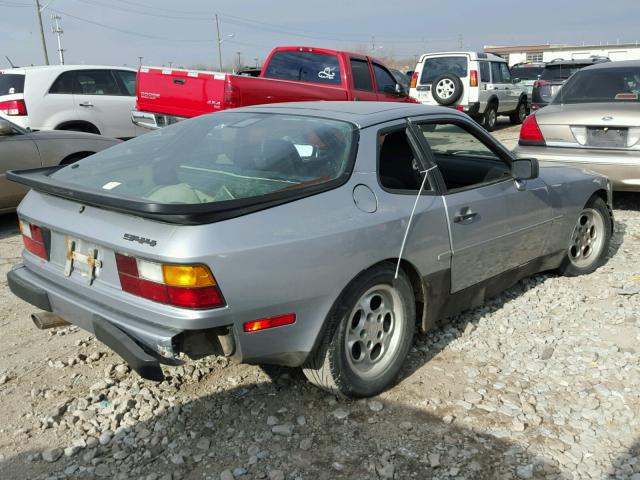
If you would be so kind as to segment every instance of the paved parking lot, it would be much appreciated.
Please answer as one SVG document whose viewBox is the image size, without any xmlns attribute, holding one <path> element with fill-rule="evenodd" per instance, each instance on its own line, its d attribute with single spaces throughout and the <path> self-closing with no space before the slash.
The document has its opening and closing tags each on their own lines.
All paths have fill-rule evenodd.
<svg viewBox="0 0 640 480">
<path fill-rule="evenodd" d="M 28 318 L 32 308 L 9 293 L 4 273 L 19 260 L 21 246 L 14 215 L 0 216 L 0 404 L 0 478 L 76 478 L 219 479 L 248 478 L 289 479 L 522 478 L 640 478 L 640 266 L 640 194 L 618 194 L 615 200 L 616 229 L 607 263 L 591 276 L 573 278 L 539 275 L 522 282 L 484 306 L 460 315 L 449 325 L 416 339 L 400 384 L 376 398 L 365 401 L 340 401 L 308 385 L 296 370 L 235 365 L 222 358 L 208 359 L 170 370 L 170 377 L 160 385 L 138 379 L 119 359 L 89 335 L 72 327 L 44 333 L 35 329 Z M 515 145 L 519 129 L 503 124 L 494 134 L 509 147 Z"/>
</svg>

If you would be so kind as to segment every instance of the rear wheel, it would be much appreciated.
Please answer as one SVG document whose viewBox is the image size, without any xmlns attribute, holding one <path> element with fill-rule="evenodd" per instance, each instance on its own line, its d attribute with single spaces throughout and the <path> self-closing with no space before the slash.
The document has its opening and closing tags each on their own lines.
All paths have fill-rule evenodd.
<svg viewBox="0 0 640 480">
<path fill-rule="evenodd" d="M 494 103 L 490 103 L 487 107 L 484 114 L 483 121 L 483 126 L 487 131 L 492 132 L 495 128 L 497 121 L 497 105 Z"/>
<path fill-rule="evenodd" d="M 415 307 L 413 291 L 409 279 L 403 271 L 394 279 L 395 267 L 389 263 L 371 268 L 355 280 L 341 297 L 329 318 L 327 336 L 302 371 L 311 383 L 334 394 L 356 397 L 368 397 L 376 394 L 391 386 L 398 376 L 411 344 L 415 326 Z"/>
<path fill-rule="evenodd" d="M 522 124 L 527 115 L 527 103 L 525 99 L 521 99 L 517 106 L 516 110 L 509 115 L 510 121 L 512 125 Z"/>
<path fill-rule="evenodd" d="M 606 203 L 599 197 L 592 197 L 580 213 L 573 231 L 565 259 L 559 269 L 559 273 L 569 276 L 576 276 L 591 273 L 604 263 L 611 239 L 611 218 Z"/>
<path fill-rule="evenodd" d="M 447 106 L 453 104 L 462 96 L 463 90 L 463 84 L 458 76 L 451 74 L 443 74 L 433 80 L 431 90 L 432 96 L 438 104 Z"/>
</svg>

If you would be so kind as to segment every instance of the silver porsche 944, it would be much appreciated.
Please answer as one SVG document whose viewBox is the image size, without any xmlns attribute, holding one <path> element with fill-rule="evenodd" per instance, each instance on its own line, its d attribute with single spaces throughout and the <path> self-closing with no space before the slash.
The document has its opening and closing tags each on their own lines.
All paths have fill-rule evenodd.
<svg viewBox="0 0 640 480">
<path fill-rule="evenodd" d="M 120 355 L 145 379 L 163 380 L 163 366 L 209 355 L 226 355 L 248 363 L 299 366 L 317 386 L 347 396 L 371 396 L 391 386 L 398 376 L 416 330 L 427 331 L 442 319 L 479 304 L 528 275 L 551 270 L 567 275 L 589 274 L 605 261 L 612 233 L 611 186 L 604 176 L 564 166 L 539 167 L 536 159 L 518 159 L 465 115 L 447 108 L 386 103 L 314 102 L 250 107 L 198 117 L 142 136 L 70 165 L 9 173 L 9 178 L 32 188 L 18 209 L 25 249 L 22 262 L 7 275 L 11 291 L 39 309 L 32 318 L 42 329 L 70 322 L 90 332 Z"/>
</svg>

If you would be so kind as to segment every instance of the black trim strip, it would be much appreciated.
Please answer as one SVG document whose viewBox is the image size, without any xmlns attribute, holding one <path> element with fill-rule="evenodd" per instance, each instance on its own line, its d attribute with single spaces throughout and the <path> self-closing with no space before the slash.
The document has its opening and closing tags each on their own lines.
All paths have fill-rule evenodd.
<svg viewBox="0 0 640 480">
<path fill-rule="evenodd" d="M 16 274 L 16 270 L 26 267 L 22 266 L 18 266 L 14 270 L 8 271 L 7 276 L 8 286 L 13 294 L 30 304 L 42 310 L 51 312 L 52 308 L 46 291 L 40 288 L 34 286 L 23 280 Z"/>
</svg>

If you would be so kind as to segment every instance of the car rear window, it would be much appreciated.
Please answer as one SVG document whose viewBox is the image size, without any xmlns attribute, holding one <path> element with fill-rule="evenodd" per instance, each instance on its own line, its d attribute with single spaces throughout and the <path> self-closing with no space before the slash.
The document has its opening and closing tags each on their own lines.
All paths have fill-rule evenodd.
<svg viewBox="0 0 640 480">
<path fill-rule="evenodd" d="M 98 153 L 53 173 L 52 178 L 86 189 L 126 198 L 164 204 L 200 204 L 252 198 L 279 192 L 297 192 L 309 186 L 319 186 L 349 175 L 356 146 L 356 126 L 346 122 L 305 116 L 238 112 L 223 112 L 192 119 L 152 132 Z"/>
<path fill-rule="evenodd" d="M 337 55 L 314 52 L 286 51 L 281 51 L 275 53 L 268 62 L 264 76 L 268 78 L 319 83 L 334 85 L 341 85 L 341 71 Z"/>
<path fill-rule="evenodd" d="M 25 75 L 21 74 L 0 74 L 0 95 L 4 95 L 17 94 L 24 93 L 24 87 Z"/>
<path fill-rule="evenodd" d="M 511 69 L 512 76 L 515 78 L 518 78 L 522 80 L 537 80 L 542 73 L 544 67 L 515 67 Z"/>
<path fill-rule="evenodd" d="M 640 68 L 619 68 L 593 69 L 583 70 L 575 74 L 563 87 L 560 94 L 556 95 L 553 103 L 557 104 L 580 103 L 590 103 L 613 102 L 617 103 L 628 102 L 638 103 L 640 95 Z"/>
<path fill-rule="evenodd" d="M 583 68 L 587 65 L 577 65 L 573 64 L 571 65 L 561 65 L 547 66 L 543 71 L 540 78 L 546 80 L 565 80 L 582 68 Z"/>
<path fill-rule="evenodd" d="M 461 78 L 467 77 L 468 59 L 464 56 L 452 56 L 450 57 L 439 57 L 429 58 L 425 60 L 420 78 L 420 83 L 423 84 L 430 83 L 442 74 L 453 74 Z"/>
</svg>

